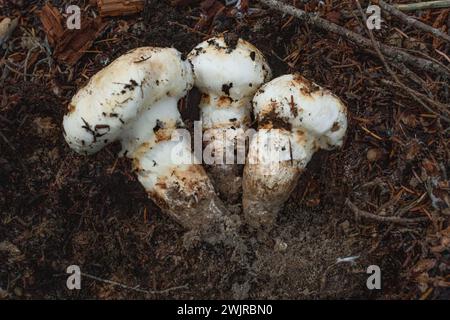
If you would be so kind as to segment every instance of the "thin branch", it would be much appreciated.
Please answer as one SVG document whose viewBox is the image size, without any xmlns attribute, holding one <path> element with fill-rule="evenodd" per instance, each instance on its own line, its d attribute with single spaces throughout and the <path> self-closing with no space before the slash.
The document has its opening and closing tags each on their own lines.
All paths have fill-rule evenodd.
<svg viewBox="0 0 450 320">
<path fill-rule="evenodd" d="M 425 103 L 423 101 L 421 102 L 418 101 L 417 98 L 425 99 L 429 104 L 434 106 L 442 112 L 448 115 L 450 109 L 448 105 L 441 103 L 430 98 L 425 95 L 407 87 L 406 91 L 411 94 L 411 92 L 416 96 L 412 97 L 417 101 L 429 112 L 434 115 L 439 117 L 446 122 L 450 124 L 450 119 L 448 116 L 438 113 Z M 383 79 L 381 79 L 381 82 L 391 87 L 397 87 L 405 90 L 404 84 Z"/>
<path fill-rule="evenodd" d="M 416 101 L 420 104 L 427 110 L 433 114 L 437 115 L 443 120 L 450 123 L 450 118 L 447 117 L 438 113 L 432 109 L 420 98 L 420 94 L 414 90 L 408 87 L 400 81 L 397 75 L 390 67 L 382 53 L 380 49 L 380 43 L 377 42 L 373 34 L 372 29 L 366 28 L 373 46 L 377 53 L 385 68 L 398 85 L 412 97 Z M 367 21 L 367 17 L 362 8 L 359 2 L 359 0 L 355 0 L 356 3 L 364 22 Z M 427 97 L 427 101 L 430 100 L 435 102 Z"/>
<path fill-rule="evenodd" d="M 154 295 L 155 294 L 162 294 L 167 293 L 171 291 L 182 289 L 186 289 L 189 287 L 186 285 L 168 288 L 163 290 L 157 291 L 152 291 L 141 289 L 137 287 L 131 287 L 127 285 L 119 283 L 115 281 L 104 279 L 85 273 L 81 273 L 82 276 L 101 282 L 120 287 L 124 289 L 135 291 L 141 293 Z"/>
<path fill-rule="evenodd" d="M 405 11 L 411 11 L 422 10 L 433 9 L 446 8 L 450 7 L 450 0 L 437 0 L 439 1 L 434 1 L 422 2 L 407 4 L 396 4 L 395 6 L 398 10 Z"/>
<path fill-rule="evenodd" d="M 411 17 L 392 6 L 388 4 L 382 0 L 378 0 L 378 3 L 382 9 L 394 16 L 398 18 L 409 25 L 421 30 L 429 33 L 450 43 L 450 36 L 442 31 L 422 22 Z"/>
<path fill-rule="evenodd" d="M 401 224 L 405 225 L 424 222 L 428 221 L 428 218 L 421 217 L 419 218 L 404 218 L 396 216 L 392 216 L 386 217 L 374 214 L 360 209 L 355 205 L 347 198 L 345 203 L 353 212 L 357 216 L 377 221 L 383 223 L 390 223 Z"/>
<path fill-rule="evenodd" d="M 257 0 L 261 3 L 266 5 L 271 8 L 284 13 L 292 15 L 303 21 L 323 30 L 337 34 L 353 42 L 357 45 L 365 49 L 372 48 L 372 44 L 370 40 L 356 33 L 320 17 L 276 0 Z M 378 45 L 382 53 L 394 60 L 408 64 L 419 69 L 441 75 L 447 78 L 450 78 L 450 73 L 434 62 L 411 55 L 398 48 L 390 46 L 377 42 Z"/>
</svg>

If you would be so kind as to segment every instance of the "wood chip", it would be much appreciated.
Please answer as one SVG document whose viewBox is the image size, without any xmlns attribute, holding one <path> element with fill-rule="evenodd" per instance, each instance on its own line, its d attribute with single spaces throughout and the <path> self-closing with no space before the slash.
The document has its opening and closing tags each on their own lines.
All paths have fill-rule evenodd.
<svg viewBox="0 0 450 320">
<path fill-rule="evenodd" d="M 80 30 L 73 30 L 65 29 L 62 39 L 57 45 L 55 49 L 54 56 L 59 61 L 71 65 L 75 64 L 92 45 L 95 40 L 105 28 L 106 24 L 102 22 L 100 17 L 93 19 L 85 19 Z"/>
<path fill-rule="evenodd" d="M 99 9 L 100 15 L 101 17 L 112 16 L 118 16 L 129 15 L 137 13 L 143 11 L 145 4 L 145 0 L 125 0 L 127 1 L 119 0 L 97 0 L 97 5 Z"/>
<path fill-rule="evenodd" d="M 39 14 L 39 17 L 43 25 L 44 30 L 47 36 L 49 44 L 52 46 L 59 42 L 60 39 L 62 39 L 64 32 L 63 22 L 63 18 L 58 9 L 54 7 L 47 3 L 43 8 Z"/>
</svg>

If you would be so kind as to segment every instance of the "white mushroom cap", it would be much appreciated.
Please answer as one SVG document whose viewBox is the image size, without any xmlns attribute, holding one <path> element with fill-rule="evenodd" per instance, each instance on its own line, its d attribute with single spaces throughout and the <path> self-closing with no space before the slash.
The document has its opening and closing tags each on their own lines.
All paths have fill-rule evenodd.
<svg viewBox="0 0 450 320">
<path fill-rule="evenodd" d="M 259 123 L 263 126 L 268 123 L 283 123 L 294 128 L 302 130 L 317 138 L 320 147 L 326 149 L 342 146 L 347 126 L 347 113 L 346 108 L 342 101 L 334 95 L 328 90 L 322 88 L 306 79 L 298 74 L 291 74 L 282 76 L 273 80 L 265 85 L 258 91 L 253 100 L 254 106 L 254 111 Z"/>
<path fill-rule="evenodd" d="M 216 96 L 227 96 L 234 100 L 239 100 L 246 97 L 252 96 L 257 88 L 265 82 L 271 77 L 271 71 L 262 53 L 255 47 L 247 41 L 240 39 L 234 44 L 227 44 L 223 37 L 217 37 L 208 40 L 200 44 L 192 50 L 188 57 L 193 66 L 195 75 L 195 84 L 201 92 Z"/>
<path fill-rule="evenodd" d="M 66 141 L 77 152 L 90 154 L 96 152 L 107 144 L 119 139 L 124 128 L 130 125 L 145 108 L 150 108 L 155 103 L 163 99 L 170 98 L 178 99 L 185 95 L 191 88 L 193 84 L 193 76 L 191 67 L 188 61 L 182 61 L 181 55 L 177 50 L 170 48 L 164 48 L 142 47 L 134 50 L 118 58 L 108 66 L 93 76 L 87 85 L 78 91 L 69 105 L 69 112 L 64 118 L 63 123 Z"/>
</svg>

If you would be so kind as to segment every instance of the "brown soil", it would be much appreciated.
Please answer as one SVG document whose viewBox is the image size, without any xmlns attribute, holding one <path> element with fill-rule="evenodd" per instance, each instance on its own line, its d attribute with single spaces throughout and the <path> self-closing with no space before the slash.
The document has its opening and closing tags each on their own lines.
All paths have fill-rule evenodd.
<svg viewBox="0 0 450 320">
<path fill-rule="evenodd" d="M 449 271 L 448 176 L 449 172 L 448 125 L 423 109 L 402 90 L 385 84 L 382 80 L 390 77 L 376 57 L 331 34 L 325 34 L 277 12 L 264 9 L 244 17 L 218 15 L 211 25 L 192 30 L 200 13 L 200 6 L 175 7 L 164 1 L 148 1 L 147 16 L 106 18 L 107 27 L 86 54 L 72 67 L 53 61 L 50 67 L 40 60 L 48 57 L 44 49 L 35 49 L 30 55 L 26 76 L 20 68 L 28 52 L 23 43 L 25 38 L 44 43 L 45 35 L 36 12 L 46 1 L 7 1 L 0 9 L 0 20 L 5 16 L 21 16 L 20 26 L 9 41 L 10 49 L 0 51 L 9 61 L 10 70 L 0 63 L 0 130 L 0 298 L 132 298 L 181 299 L 198 298 L 307 299 L 324 298 L 410 298 L 448 299 Z M 232 248 L 201 243 L 186 249 L 184 231 L 152 203 L 132 173 L 128 161 L 116 157 L 118 146 L 114 145 L 91 157 L 79 156 L 69 149 L 63 138 L 61 123 L 69 101 L 78 88 L 107 63 L 129 50 L 139 46 L 173 46 L 185 54 L 207 37 L 225 31 L 234 33 L 254 44 L 267 56 L 275 76 L 297 71 L 313 81 L 331 90 L 346 102 L 351 116 L 346 144 L 341 150 L 317 153 L 269 235 L 243 229 L 241 234 L 250 250 L 245 259 L 236 259 Z M 83 277 L 82 291 L 69 291 L 66 287 L 66 267 L 73 264 L 81 266 L 82 272 L 145 290 L 163 290 L 170 287 L 187 286 L 165 293 L 145 294 Z M 418 84 L 402 74 L 402 66 L 395 69 L 407 84 L 449 104 L 449 93 L 447 80 L 417 72 L 422 84 Z M 364 211 L 386 216 L 401 214 L 405 218 L 430 217 L 426 223 L 401 225 L 359 218 L 346 205 L 346 198 Z M 449 53 L 449 47 L 409 28 L 408 33 L 427 54 L 445 64 L 446 60 L 432 48 Z M 333 1 L 334 6 L 321 14 L 364 35 L 355 17 L 336 17 L 336 11 L 349 9 L 351 1 Z M 382 269 L 382 290 L 369 291 L 366 286 L 366 268 L 374 263 Z M 375 35 L 380 41 L 388 41 L 398 34 L 393 27 L 402 28 L 402 23 L 388 18 L 388 26 Z M 336 263 L 337 258 L 359 256 L 354 263 Z M 64 1 L 53 0 L 54 7 L 63 7 Z M 70 1 L 85 8 L 88 1 Z M 199 113 L 183 111 L 193 120 Z M 427 13 L 432 18 L 442 10 Z M 262 8 L 251 0 L 250 7 Z M 415 205 L 403 210 L 409 204 L 418 199 Z M 92 8 L 83 13 L 92 16 Z"/>
</svg>

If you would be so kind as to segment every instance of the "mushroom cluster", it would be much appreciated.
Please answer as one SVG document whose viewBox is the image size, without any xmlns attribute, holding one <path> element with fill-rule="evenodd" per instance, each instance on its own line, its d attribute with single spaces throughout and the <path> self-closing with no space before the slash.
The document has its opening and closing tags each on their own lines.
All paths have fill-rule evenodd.
<svg viewBox="0 0 450 320">
<path fill-rule="evenodd" d="M 331 93 L 297 74 L 282 76 L 271 81 L 271 70 L 262 53 L 251 44 L 241 39 L 230 40 L 226 37 L 216 37 L 197 45 L 185 59 L 176 49 L 148 47 L 138 48 L 123 55 L 92 77 L 86 86 L 80 89 L 70 103 L 63 121 L 64 136 L 70 147 L 80 154 L 93 154 L 114 141 L 121 141 L 122 155 L 131 159 L 138 179 L 152 200 L 166 213 L 207 242 L 227 241 L 236 236 L 241 219 L 239 215 L 231 214 L 224 203 L 235 204 L 242 198 L 244 216 L 248 225 L 259 228 L 270 228 L 313 154 L 318 148 L 331 149 L 342 145 L 347 125 L 346 109 L 343 103 Z M 213 155 L 213 162 L 203 166 L 202 159 L 192 152 L 190 139 L 180 139 L 179 130 L 183 130 L 184 124 L 177 104 L 195 85 L 201 93 L 200 109 L 203 133 L 205 138 L 204 152 Z M 258 125 L 247 146 L 238 143 L 251 127 L 252 111 Z M 236 163 L 235 153 L 247 155 L 243 164 Z"/>
<path fill-rule="evenodd" d="M 271 70 L 262 53 L 250 43 L 241 39 L 234 41 L 223 38 L 213 38 L 196 46 L 188 57 L 192 64 L 195 77 L 195 85 L 202 94 L 199 107 L 201 111 L 201 120 L 204 133 L 204 138 L 207 142 L 208 154 L 214 154 L 212 163 L 207 163 L 207 170 L 219 194 L 227 201 L 234 202 L 238 200 L 242 194 L 241 167 L 234 157 L 235 151 L 239 146 L 237 139 L 243 136 L 251 123 L 251 101 L 257 89 L 271 78 Z M 242 153 L 246 150 L 238 150 Z"/>
</svg>

